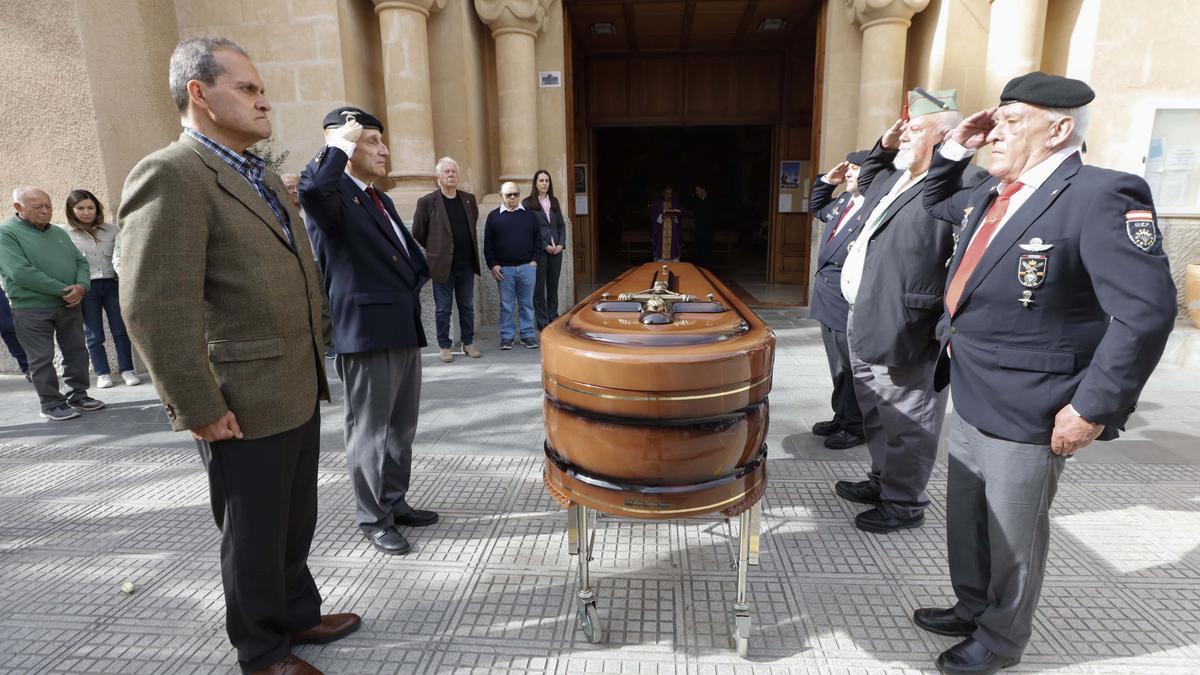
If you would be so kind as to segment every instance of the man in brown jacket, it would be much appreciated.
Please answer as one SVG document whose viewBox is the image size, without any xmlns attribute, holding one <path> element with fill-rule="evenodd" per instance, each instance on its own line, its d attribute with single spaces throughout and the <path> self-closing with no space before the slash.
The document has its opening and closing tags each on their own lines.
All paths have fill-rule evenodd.
<svg viewBox="0 0 1200 675">
<path fill-rule="evenodd" d="M 301 674 L 320 672 L 290 653 L 292 644 L 333 641 L 360 627 L 357 614 L 320 615 L 321 597 L 306 562 L 316 522 L 319 433 L 318 399 L 330 398 L 323 366 L 319 278 L 304 225 L 288 201 L 280 178 L 246 148 L 272 134 L 262 80 L 242 48 L 224 38 L 193 38 L 180 43 L 170 59 L 170 88 L 185 128 L 178 141 L 142 159 L 126 180 L 119 216 L 122 228 L 121 300 L 130 337 L 144 358 L 174 430 L 192 432 L 207 470 L 214 516 L 223 533 L 221 556 L 228 633 L 244 672 Z"/>
<path fill-rule="evenodd" d="M 474 277 L 480 274 L 476 224 L 478 217 L 478 207 L 474 195 L 458 189 L 459 169 L 457 162 L 448 156 L 438 160 L 435 168 L 439 189 L 418 199 L 413 219 L 413 236 L 425 250 L 433 285 L 436 331 L 441 361 L 448 363 L 453 360 L 450 335 L 450 321 L 453 302 L 457 299 L 460 339 L 464 353 L 473 358 L 481 357 L 480 351 L 473 345 L 474 329 Z"/>
</svg>

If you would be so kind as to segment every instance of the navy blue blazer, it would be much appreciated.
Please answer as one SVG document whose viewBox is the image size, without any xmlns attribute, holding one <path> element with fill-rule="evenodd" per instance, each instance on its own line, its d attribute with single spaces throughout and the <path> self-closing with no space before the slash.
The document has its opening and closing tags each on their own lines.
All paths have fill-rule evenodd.
<svg viewBox="0 0 1200 675">
<path fill-rule="evenodd" d="M 828 184 L 818 177 L 810 195 L 809 206 L 814 218 L 823 223 L 815 269 L 810 316 L 829 328 L 845 332 L 849 307 L 841 292 L 840 283 L 842 267 L 849 251 L 847 244 L 854 239 L 855 234 L 863 223 L 863 208 L 859 209 L 831 240 L 830 233 L 848 207 L 853 195 L 846 190 L 834 200 L 831 195 L 837 186 Z"/>
<path fill-rule="evenodd" d="M 969 279 L 953 319 L 944 314 L 939 330 L 942 346 L 936 378 L 939 389 L 951 383 L 955 409 L 965 421 L 987 433 L 1016 442 L 1049 444 L 1057 412 L 1069 403 L 1085 420 L 1106 425 L 1100 440 L 1114 439 L 1134 410 L 1138 396 L 1162 354 L 1176 315 L 1176 292 L 1157 226 L 1150 190 L 1142 178 L 1130 174 L 1083 165 L 1077 153 L 1067 158 L 998 231 Z M 993 177 L 967 191 L 959 191 L 961 176 L 970 159 L 954 162 L 937 152 L 924 188 L 923 205 L 938 218 L 958 217 L 965 225 L 948 272 L 952 278 L 973 235 L 995 196 L 998 181 Z M 952 359 L 945 351 L 952 344 Z"/>
<path fill-rule="evenodd" d="M 391 199 L 380 191 L 379 196 L 391 218 L 400 225 L 408 252 L 402 248 L 394 228 L 383 216 L 368 195 L 344 172 L 349 158 L 340 148 L 326 147 L 303 171 L 299 187 L 301 202 L 308 217 L 307 228 L 316 251 L 330 305 L 334 343 L 341 354 L 405 347 L 423 347 L 427 344 L 422 324 L 419 295 L 421 287 L 429 280 L 429 270 L 424 254 L 397 214 Z"/>
</svg>

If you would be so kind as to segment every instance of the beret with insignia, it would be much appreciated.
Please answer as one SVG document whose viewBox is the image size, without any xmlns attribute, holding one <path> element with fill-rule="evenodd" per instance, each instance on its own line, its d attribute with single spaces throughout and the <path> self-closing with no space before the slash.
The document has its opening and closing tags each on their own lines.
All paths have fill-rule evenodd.
<svg viewBox="0 0 1200 675">
<path fill-rule="evenodd" d="M 1036 71 L 1012 79 L 1005 86 L 1000 97 L 1001 105 L 1019 102 L 1046 108 L 1074 108 L 1083 106 L 1095 99 L 1095 92 L 1083 81 Z"/>
<path fill-rule="evenodd" d="M 350 106 L 343 106 L 333 110 L 326 114 L 323 120 L 323 128 L 338 127 L 344 125 L 351 116 L 365 129 L 373 129 L 383 132 L 383 126 L 379 119 L 358 107 Z"/>
<path fill-rule="evenodd" d="M 869 154 L 870 150 L 858 150 L 848 154 L 846 157 L 846 161 L 854 165 L 860 166 L 864 164 Z"/>
</svg>

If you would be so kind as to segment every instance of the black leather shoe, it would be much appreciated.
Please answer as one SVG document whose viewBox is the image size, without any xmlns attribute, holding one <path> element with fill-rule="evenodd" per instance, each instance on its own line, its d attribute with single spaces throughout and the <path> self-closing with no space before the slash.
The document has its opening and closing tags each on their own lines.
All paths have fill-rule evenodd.
<svg viewBox="0 0 1200 675">
<path fill-rule="evenodd" d="M 849 501 L 869 505 L 879 506 L 881 502 L 880 494 L 877 488 L 872 487 L 869 481 L 861 481 L 857 482 L 847 481 L 837 481 L 835 484 L 835 493 L 840 497 Z"/>
<path fill-rule="evenodd" d="M 412 527 L 421 527 L 431 525 L 437 522 L 439 518 L 438 514 L 433 511 L 414 509 L 408 513 L 394 516 L 394 521 L 396 525 L 402 525 Z"/>
<path fill-rule="evenodd" d="M 828 436 L 841 428 L 836 420 L 829 420 L 816 423 L 812 426 L 812 434 L 819 436 Z"/>
<path fill-rule="evenodd" d="M 402 555 L 408 553 L 411 547 L 408 541 L 393 527 L 383 529 L 373 532 L 364 533 L 365 535 L 378 550 L 385 553 L 395 555 Z"/>
<path fill-rule="evenodd" d="M 948 649 L 938 656 L 935 663 L 940 672 L 950 674 L 989 675 L 1016 665 L 1021 661 L 1020 656 L 1012 657 L 1003 657 L 992 652 L 974 639 L 969 638 Z"/>
<path fill-rule="evenodd" d="M 831 449 L 847 449 L 866 443 L 865 437 L 857 435 L 843 429 L 839 430 L 829 435 L 824 442 L 824 447 Z"/>
<path fill-rule="evenodd" d="M 855 518 L 855 525 L 858 529 L 873 533 L 888 533 L 903 529 L 915 528 L 923 525 L 925 521 L 924 513 L 908 518 L 900 518 L 892 515 L 879 506 L 860 513 Z"/>
<path fill-rule="evenodd" d="M 965 620 L 957 616 L 953 609 L 933 608 L 919 608 L 914 612 L 913 621 L 917 626 L 927 631 L 940 635 L 970 637 L 977 627 L 974 621 Z"/>
</svg>

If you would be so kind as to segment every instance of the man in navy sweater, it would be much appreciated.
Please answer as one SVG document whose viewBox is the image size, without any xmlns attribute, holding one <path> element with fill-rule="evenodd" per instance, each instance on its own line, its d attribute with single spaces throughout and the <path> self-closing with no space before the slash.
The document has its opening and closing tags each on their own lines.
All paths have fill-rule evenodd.
<svg viewBox="0 0 1200 675">
<path fill-rule="evenodd" d="M 485 262 L 498 284 L 500 296 L 500 310 L 501 350 L 512 349 L 515 331 L 513 323 L 514 302 L 518 304 L 521 342 L 528 349 L 538 349 L 534 319 L 533 293 L 536 276 L 536 256 L 541 246 L 541 232 L 535 217 L 519 203 L 520 194 L 515 182 L 505 182 L 501 187 L 502 205 L 488 214 L 485 224 L 484 243 Z"/>
</svg>

